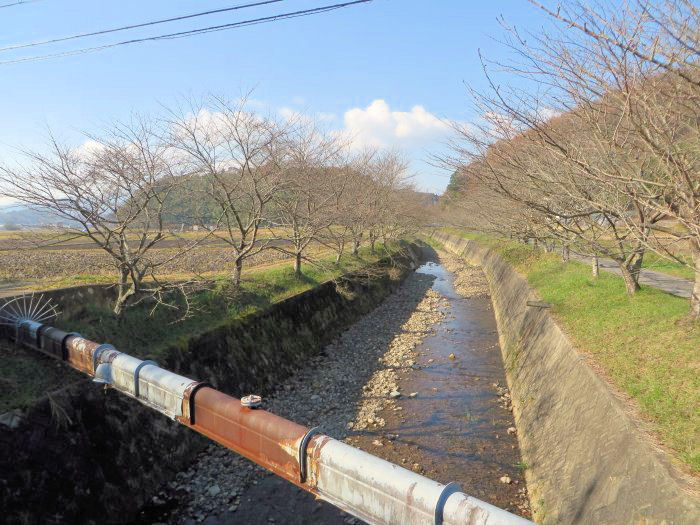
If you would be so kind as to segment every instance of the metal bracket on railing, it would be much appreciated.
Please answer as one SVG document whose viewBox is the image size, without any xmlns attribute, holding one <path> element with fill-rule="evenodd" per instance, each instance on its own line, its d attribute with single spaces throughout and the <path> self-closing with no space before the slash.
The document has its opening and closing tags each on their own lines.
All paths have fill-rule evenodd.
<svg viewBox="0 0 700 525">
<path fill-rule="evenodd" d="M 134 397 L 138 399 L 139 397 L 139 375 L 141 368 L 147 365 L 151 365 L 158 366 L 157 362 L 150 360 L 144 360 L 138 365 L 134 371 Z"/>
<path fill-rule="evenodd" d="M 451 482 L 444 486 L 436 504 L 434 517 L 434 521 L 435 525 L 442 525 L 443 521 L 443 514 L 444 506 L 446 502 L 450 495 L 457 492 L 461 492 L 460 486 L 455 482 Z"/>
<path fill-rule="evenodd" d="M 312 428 L 305 434 L 300 443 L 299 448 L 299 456 L 300 478 L 300 482 L 305 484 L 307 476 L 306 451 L 308 444 L 313 436 L 319 432 L 320 428 L 321 427 L 317 426 Z"/>
<path fill-rule="evenodd" d="M 190 425 L 195 425 L 195 410 L 194 395 L 201 387 L 212 387 L 208 382 L 201 382 L 195 381 L 188 385 L 184 391 L 183 396 L 182 415 L 177 417 L 179 422 Z"/>
<path fill-rule="evenodd" d="M 93 371 L 97 371 L 97 362 L 101 353 L 105 350 L 117 350 L 113 345 L 109 344 L 101 344 L 93 351 Z"/>
</svg>

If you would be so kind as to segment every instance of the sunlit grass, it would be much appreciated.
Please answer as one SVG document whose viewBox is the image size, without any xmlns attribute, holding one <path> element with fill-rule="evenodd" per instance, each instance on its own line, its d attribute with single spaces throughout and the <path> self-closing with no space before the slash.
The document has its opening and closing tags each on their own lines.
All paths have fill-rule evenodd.
<svg viewBox="0 0 700 525">
<path fill-rule="evenodd" d="M 688 321 L 689 301 L 646 286 L 634 296 L 627 295 L 622 278 L 602 272 L 598 278 L 592 277 L 589 266 L 573 261 L 565 264 L 558 255 L 543 253 L 523 244 L 490 238 L 487 243 L 494 248 L 524 276 L 544 301 L 551 304 L 553 313 L 578 349 L 593 356 L 614 384 L 636 401 L 643 416 L 648 419 L 664 444 L 695 472 L 700 472 L 700 344 L 700 324 Z"/>
<path fill-rule="evenodd" d="M 663 257 L 653 252 L 645 253 L 642 266 L 644 268 L 652 270 L 687 279 L 694 279 L 694 271 L 690 264 L 690 258 L 686 256 L 689 264 L 684 264 L 673 261 Z"/>
<path fill-rule="evenodd" d="M 371 254 L 367 248 L 362 249 L 358 257 L 344 256 L 338 265 L 333 264 L 334 257 L 328 256 L 317 260 L 315 264 L 303 263 L 301 278 L 295 275 L 290 261 L 258 269 L 251 269 L 246 273 L 238 290 L 232 290 L 228 273 L 212 276 L 215 285 L 211 289 L 198 293 L 194 298 L 192 315 L 180 321 L 181 312 L 164 307 L 160 307 L 151 312 L 151 305 L 140 305 L 128 310 L 121 320 L 114 319 L 107 305 L 86 305 L 79 314 L 70 319 L 62 319 L 59 323 L 64 329 L 78 332 L 94 340 L 109 342 L 124 351 L 130 352 L 140 357 L 154 356 L 175 342 L 209 330 L 221 324 L 261 310 L 275 303 L 311 289 L 324 282 L 367 266 L 394 252 L 398 247 L 387 248 L 378 244 L 376 254 Z"/>
<path fill-rule="evenodd" d="M 337 266 L 330 254 L 317 260 L 316 266 L 305 262 L 302 266 L 302 277 L 296 276 L 289 260 L 251 269 L 245 273 L 240 289 L 232 293 L 228 272 L 210 276 L 214 283 L 212 288 L 196 295 L 193 315 L 181 321 L 177 321 L 179 313 L 161 307 L 152 312 L 150 305 L 141 305 L 132 309 L 119 321 L 112 316 L 108 305 L 86 304 L 71 317 L 57 320 L 56 325 L 66 330 L 73 331 L 100 342 L 109 342 L 121 350 L 143 358 L 157 358 L 165 349 L 222 325 L 263 310 L 273 304 L 311 289 L 329 280 L 367 267 L 390 255 L 397 253 L 401 246 L 396 244 L 385 247 L 379 243 L 374 255 L 366 248 L 361 249 L 358 257 L 344 256 Z M 86 377 L 49 358 L 27 349 L 0 344 L 0 413 L 7 409 L 24 406 L 47 392 Z M 96 281 L 96 276 L 76 276 L 74 284 Z"/>
<path fill-rule="evenodd" d="M 685 264 L 660 255 L 651 250 L 647 250 L 644 255 L 642 266 L 643 268 L 656 271 L 677 277 L 694 280 L 694 272 L 689 254 L 680 248 L 676 248 L 673 253 L 686 263 Z M 447 228 L 442 229 L 447 233 L 471 240 L 476 240 L 491 245 L 497 240 L 493 237 L 479 232 L 467 232 L 454 228 Z M 499 240 L 500 243 L 504 242 Z"/>
</svg>

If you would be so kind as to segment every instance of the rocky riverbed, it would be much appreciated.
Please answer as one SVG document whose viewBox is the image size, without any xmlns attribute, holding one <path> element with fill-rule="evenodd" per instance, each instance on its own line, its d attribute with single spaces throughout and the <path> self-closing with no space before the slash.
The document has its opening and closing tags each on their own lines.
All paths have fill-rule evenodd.
<svg viewBox="0 0 700 525">
<path fill-rule="evenodd" d="M 390 444 L 400 436 L 385 432 L 386 420 L 403 420 L 404 402 L 418 396 L 417 392 L 402 392 L 401 382 L 410 374 L 421 369 L 419 347 L 424 340 L 432 335 L 449 314 L 449 300 L 432 287 L 436 275 L 418 272 L 409 276 L 400 287 L 375 310 L 353 325 L 294 376 L 279 386 L 276 392 L 264 400 L 264 408 L 306 426 L 320 426 L 320 431 L 420 472 L 426 473 L 415 445 L 390 451 Z M 264 523 L 360 523 L 356 519 L 312 497 L 295 487 L 266 473 L 263 469 L 217 445 L 212 445 L 196 459 L 188 470 L 178 473 L 173 480 L 165 485 L 142 514 L 142 522 L 183 524 Z M 480 270 L 467 268 L 467 274 L 462 273 L 460 288 L 466 294 L 487 295 L 487 288 Z M 457 261 L 451 259 L 451 267 L 461 268 Z M 440 254 L 447 260 L 452 256 Z"/>
</svg>

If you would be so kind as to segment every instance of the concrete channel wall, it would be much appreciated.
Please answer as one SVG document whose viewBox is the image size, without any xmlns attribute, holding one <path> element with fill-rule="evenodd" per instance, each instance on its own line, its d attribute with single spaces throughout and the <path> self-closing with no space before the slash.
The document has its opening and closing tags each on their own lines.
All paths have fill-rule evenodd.
<svg viewBox="0 0 700 525">
<path fill-rule="evenodd" d="M 526 301 L 538 299 L 525 280 L 494 251 L 469 240 L 437 232 L 432 236 L 449 251 L 484 269 L 489 280 L 506 372 L 511 392 L 523 461 L 527 464 L 526 479 L 538 523 L 588 524 L 700 524 L 700 505 L 687 480 L 675 470 L 666 454 L 654 446 L 652 441 L 630 414 L 624 403 L 592 368 L 561 331 L 547 309 L 527 306 Z"/>
<path fill-rule="evenodd" d="M 158 487 L 186 465 L 209 441 L 186 428 L 157 414 L 134 400 L 85 380 L 51 393 L 31 405 L 13 411 L 13 417 L 0 420 L 0 505 L 3 523 L 128 523 Z M 194 379 L 202 380 L 231 395 L 257 393 L 264 396 L 275 388 L 277 383 L 304 365 L 308 358 L 318 353 L 324 344 L 388 295 L 416 265 L 417 249 L 408 256 L 381 264 L 373 268 L 371 275 L 360 273 L 346 277 L 339 287 L 330 282 L 276 304 L 259 313 L 232 321 L 171 348 L 157 360 L 161 366 Z M 69 289 L 64 296 L 54 291 L 54 299 L 66 308 L 72 300 L 84 300 L 89 296 L 101 300 L 101 288 L 92 291 Z M 50 359 L 37 354 L 36 359 Z M 17 351 L 32 352 L 18 347 Z"/>
</svg>

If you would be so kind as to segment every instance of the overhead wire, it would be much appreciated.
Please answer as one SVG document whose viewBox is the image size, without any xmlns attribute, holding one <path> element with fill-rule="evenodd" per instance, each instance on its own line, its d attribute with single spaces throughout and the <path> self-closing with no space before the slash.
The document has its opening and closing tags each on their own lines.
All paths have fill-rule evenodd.
<svg viewBox="0 0 700 525">
<path fill-rule="evenodd" d="M 35 2 L 39 1 L 41 0 L 18 0 L 20 1 L 12 2 L 13 3 L 0 4 L 0 8 L 7 8 Z"/>
<path fill-rule="evenodd" d="M 189 14 L 163 19 L 156 20 L 113 28 L 61 37 L 22 44 L 16 44 L 0 47 L 0 52 L 33 47 L 62 42 L 83 38 L 107 34 L 134 29 L 167 23 L 216 14 L 281 2 L 285 0 L 265 0 L 255 2 Z"/>
<path fill-rule="evenodd" d="M 3 61 L 0 61 L 0 65 L 5 65 L 45 60 L 99 51 L 115 47 L 160 40 L 180 38 L 213 32 L 266 23 L 293 18 L 313 15 L 359 4 L 371 2 L 373 0 L 354 0 L 341 3 L 263 17 L 225 24 L 154 36 L 134 39 L 108 44 L 80 49 Z"/>
</svg>

